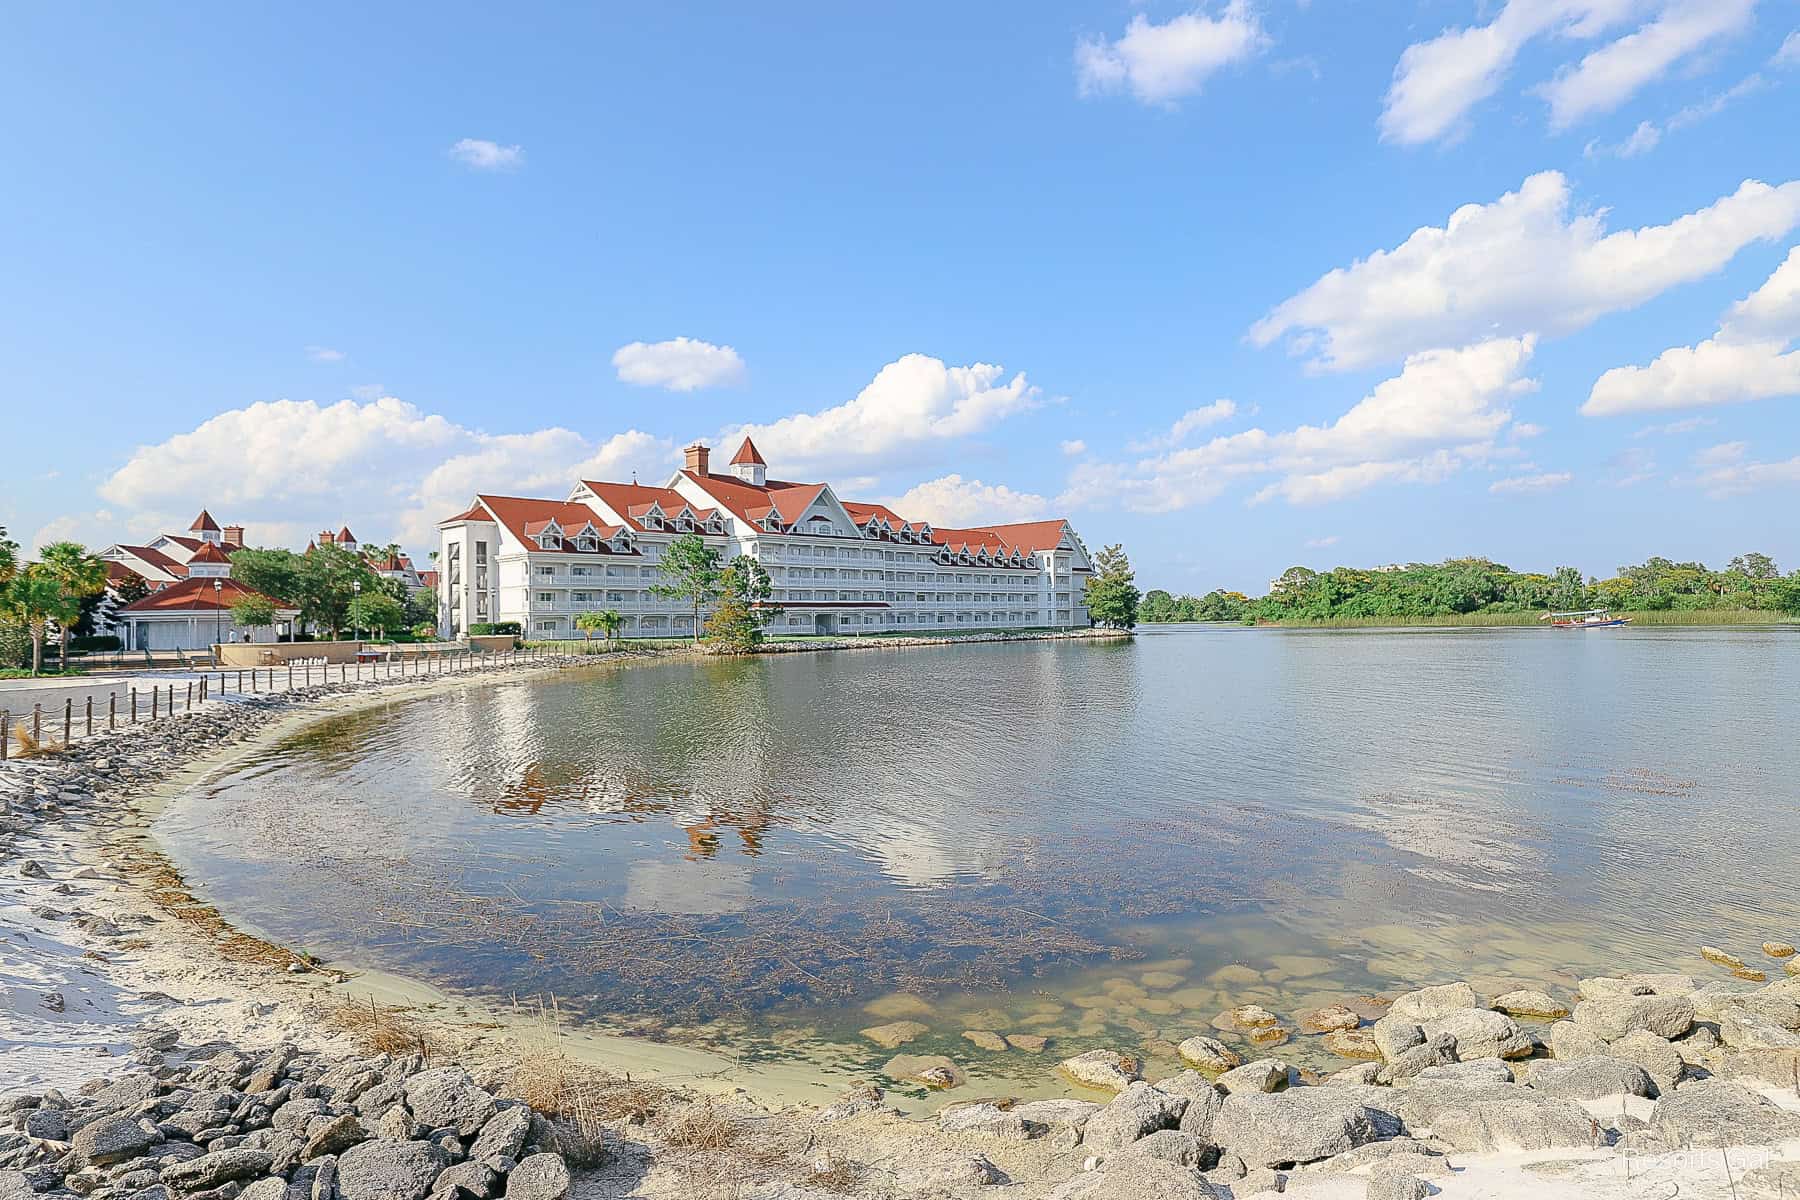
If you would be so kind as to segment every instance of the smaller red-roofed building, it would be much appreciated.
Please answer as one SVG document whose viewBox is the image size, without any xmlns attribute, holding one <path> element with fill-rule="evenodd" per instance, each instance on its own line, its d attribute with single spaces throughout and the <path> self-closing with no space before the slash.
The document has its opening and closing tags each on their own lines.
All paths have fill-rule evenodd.
<svg viewBox="0 0 1800 1200">
<path fill-rule="evenodd" d="M 275 602 L 277 625 L 244 629 L 234 623 L 230 608 L 245 597 L 263 595 L 229 577 L 229 559 L 215 547 L 209 547 L 211 555 L 193 565 L 194 570 L 187 579 L 164 587 L 118 610 L 125 648 L 132 650 L 165 651 L 170 650 L 197 651 L 206 649 L 216 642 L 274 642 L 281 627 L 298 619 L 298 609 Z"/>
</svg>

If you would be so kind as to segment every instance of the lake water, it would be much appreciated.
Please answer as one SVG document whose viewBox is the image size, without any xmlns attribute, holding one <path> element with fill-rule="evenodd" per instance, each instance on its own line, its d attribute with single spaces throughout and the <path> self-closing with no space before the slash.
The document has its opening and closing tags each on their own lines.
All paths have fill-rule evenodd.
<svg viewBox="0 0 1800 1200">
<path fill-rule="evenodd" d="M 907 1051 L 949 1053 L 985 1081 L 1041 1077 L 1056 1059 L 1095 1045 L 1145 1049 L 1154 1063 L 1227 1007 L 1254 1000 L 1288 1017 L 1302 1007 L 1462 977 L 1565 988 L 1582 972 L 1661 966 L 1704 972 L 1702 942 L 1758 958 L 1762 940 L 1800 935 L 1800 746 L 1800 631 L 1777 628 L 1550 630 L 1285 631 L 1189 627 L 1145 630 L 1132 642 L 998 644 L 659 663 L 446 692 L 318 722 L 170 807 L 153 829 L 199 892 L 241 922 L 293 947 L 491 997 L 548 995 L 598 1025 L 760 1055 L 800 1054 L 863 1070 L 888 1058 L 856 1029 L 902 1014 L 930 1027 Z M 959 1036 L 969 1029 L 1049 1034 L 1043 1055 L 981 1052 Z M 1344 1065 L 1304 1037 L 1281 1053 L 1321 1069 Z"/>
</svg>

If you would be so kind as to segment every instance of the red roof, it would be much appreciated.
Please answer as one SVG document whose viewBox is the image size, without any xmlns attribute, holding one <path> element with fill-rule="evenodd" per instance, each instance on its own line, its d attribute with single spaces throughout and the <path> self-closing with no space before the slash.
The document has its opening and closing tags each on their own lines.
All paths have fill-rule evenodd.
<svg viewBox="0 0 1800 1200">
<path fill-rule="evenodd" d="M 439 573 L 436 569 L 418 571 L 418 576 L 422 586 L 428 588 L 435 588 L 439 581 Z"/>
<path fill-rule="evenodd" d="M 128 578 L 145 579 L 142 575 L 125 564 L 106 559 L 105 564 L 109 584 L 119 584 Z"/>
<path fill-rule="evenodd" d="M 448 525 L 463 521 L 492 521 L 493 517 L 481 504 L 479 500 L 463 512 L 451 517 L 440 523 L 442 525 Z"/>
<path fill-rule="evenodd" d="M 884 504 L 844 501 L 843 505 L 859 525 L 866 525 L 873 517 L 883 517 L 893 527 L 913 526 L 917 524 L 901 517 Z"/>
<path fill-rule="evenodd" d="M 1068 523 L 1061 518 L 1041 521 L 995 525 L 983 527 L 984 531 L 1000 534 L 1008 543 L 1017 543 L 1024 549 L 1033 551 L 1054 549 L 1060 542 Z"/>
<path fill-rule="evenodd" d="M 685 508 L 692 511 L 703 520 L 715 510 L 697 505 L 675 490 L 632 484 L 582 480 L 583 485 L 637 531 L 642 531 L 641 519 L 654 504 L 667 516 L 672 517 Z"/>
<path fill-rule="evenodd" d="M 526 498 L 484 495 L 478 496 L 478 501 L 521 541 L 535 542 L 537 533 L 548 527 L 552 519 L 566 534 L 571 535 L 590 523 L 599 529 L 604 539 L 616 534 L 622 527 L 602 525 L 591 509 L 582 503 Z M 603 541 L 598 551 L 579 551 L 565 542 L 563 553 L 614 553 Z"/>
<path fill-rule="evenodd" d="M 749 437 L 746 436 L 737 452 L 730 461 L 730 465 L 742 465 L 746 464 L 766 466 L 767 464 Z"/>
<path fill-rule="evenodd" d="M 219 532 L 219 527 L 207 511 L 203 509 L 190 527 L 190 532 Z"/>
<path fill-rule="evenodd" d="M 202 611 L 210 613 L 229 608 L 241 598 L 264 595 L 230 578 L 191 578 L 181 582 L 170 585 L 124 607 L 123 612 L 189 612 Z M 289 613 L 297 611 L 269 597 L 263 596 L 276 605 L 278 611 Z"/>
<path fill-rule="evenodd" d="M 178 545 L 191 552 L 196 551 L 204 545 L 210 544 L 202 539 L 167 534 L 162 535 L 169 541 Z"/>
<path fill-rule="evenodd" d="M 118 548 L 146 562 L 164 572 L 179 578 L 186 575 L 186 567 L 160 551 L 146 546 L 122 545 Z"/>
<path fill-rule="evenodd" d="M 340 543 L 356 543 L 358 541 L 345 525 L 336 536 L 336 541 Z"/>
<path fill-rule="evenodd" d="M 734 476 L 710 474 L 702 476 L 690 471 L 682 471 L 683 475 L 704 488 L 738 517 L 750 523 L 759 525 L 772 508 L 779 515 L 783 523 L 791 525 L 826 487 L 825 483 L 810 484 L 771 480 L 762 486 L 752 485 Z"/>
<path fill-rule="evenodd" d="M 195 563 L 205 563 L 229 565 L 231 560 L 218 545 L 211 543 L 204 543 L 194 554 L 189 561 L 190 566 Z"/>
</svg>

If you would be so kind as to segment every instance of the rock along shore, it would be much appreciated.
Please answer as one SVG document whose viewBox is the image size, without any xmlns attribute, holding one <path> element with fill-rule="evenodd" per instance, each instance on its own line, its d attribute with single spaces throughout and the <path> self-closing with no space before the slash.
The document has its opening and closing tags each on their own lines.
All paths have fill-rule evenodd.
<svg viewBox="0 0 1800 1200">
<path fill-rule="evenodd" d="M 828 1196 L 1182 1200 L 1284 1193 L 1325 1199 L 1529 1195 L 1533 1200 L 1670 1195 L 1752 1198 L 1800 1195 L 1800 982 L 1790 944 L 1766 943 L 1776 980 L 1722 950 L 1703 953 L 1727 978 L 1651 972 L 1584 979 L 1571 995 L 1526 989 L 1488 997 L 1459 981 L 1378 999 L 1378 1016 L 1345 1007 L 1282 1015 L 1248 1005 L 1179 1042 L 1191 1069 L 1151 1082 L 1131 1054 L 1097 1049 L 1062 1061 L 1069 1097 L 1021 1102 L 1004 1096 L 956 1097 L 927 1122 L 900 1118 L 872 1083 L 824 1109 L 766 1108 L 749 1099 L 635 1082 L 561 1056 L 553 1032 L 539 1044 L 407 1027 L 403 1020 L 350 1021 L 323 999 L 325 974 L 305 957 L 225 927 L 190 898 L 150 904 L 101 839 L 136 799 L 191 763 L 354 692 L 383 689 L 365 682 L 249 698 L 80 743 L 65 754 L 7 762 L 0 775 L 0 1200 L 432 1200 L 564 1200 L 565 1196 L 811 1200 Z M 1323 1078 L 1290 1068 L 1274 1048 L 1297 1026 L 1355 1064 Z M 927 1086 L 956 1085 L 958 1070 L 947 1059 Z M 128 959 L 156 964 L 133 975 L 118 969 Z"/>
</svg>

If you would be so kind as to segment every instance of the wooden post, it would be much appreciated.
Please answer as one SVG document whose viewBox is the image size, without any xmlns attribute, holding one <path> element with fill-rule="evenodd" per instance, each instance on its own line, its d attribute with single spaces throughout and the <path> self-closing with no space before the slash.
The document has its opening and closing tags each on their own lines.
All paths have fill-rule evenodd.
<svg viewBox="0 0 1800 1200">
<path fill-rule="evenodd" d="M 130 722 L 134 724 L 137 722 L 137 693 L 135 688 L 130 688 Z"/>
<path fill-rule="evenodd" d="M 8 741 L 10 736 L 10 712 L 6 710 L 0 710 L 0 761 L 6 761 L 9 751 Z"/>
<path fill-rule="evenodd" d="M 85 727 L 85 736 L 91 737 L 93 734 L 93 699 L 90 693 L 86 700 Z"/>
<path fill-rule="evenodd" d="M 108 726 L 109 730 L 116 730 L 116 692 L 109 694 Z"/>
<path fill-rule="evenodd" d="M 287 673 L 286 690 L 290 691 L 293 690 L 292 668 L 293 664 L 290 660 L 286 665 L 287 667 Z"/>
<path fill-rule="evenodd" d="M 160 700 L 160 689 L 153 685 L 152 690 L 152 711 L 150 716 L 153 721 L 158 718 L 158 708 Z"/>
<path fill-rule="evenodd" d="M 194 694 L 194 684 L 190 680 L 187 686 L 186 705 L 186 709 L 191 711 L 193 706 Z"/>
<path fill-rule="evenodd" d="M 63 745 L 66 749 L 70 742 L 72 718 L 72 697 L 66 697 L 63 727 Z"/>
</svg>

